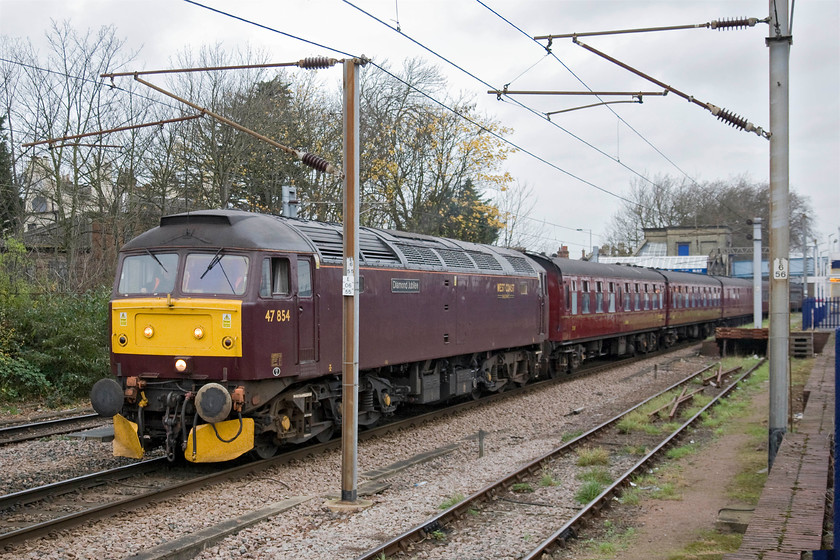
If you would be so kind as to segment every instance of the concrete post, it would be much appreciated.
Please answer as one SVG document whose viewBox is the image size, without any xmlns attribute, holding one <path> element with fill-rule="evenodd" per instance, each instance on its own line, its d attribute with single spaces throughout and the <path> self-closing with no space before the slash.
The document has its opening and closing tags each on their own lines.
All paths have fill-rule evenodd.
<svg viewBox="0 0 840 560">
<path fill-rule="evenodd" d="M 761 218 L 753 218 L 753 288 L 754 328 L 758 329 L 762 327 L 763 312 L 762 311 L 762 272 L 761 268 L 762 258 L 761 251 L 762 247 Z"/>
<path fill-rule="evenodd" d="M 359 154 L 357 141 L 359 130 L 359 82 L 356 59 L 344 60 L 343 73 L 344 110 L 343 126 L 344 149 L 343 250 L 343 356 L 342 379 L 342 477 L 341 502 L 355 503 L 357 499 L 358 393 L 359 383 L 358 336 L 359 314 L 358 288 L 359 222 L 358 214 L 359 200 Z"/>
<path fill-rule="evenodd" d="M 789 383 L 789 341 L 790 323 L 789 300 L 789 118 L 789 57 L 791 42 L 789 32 L 787 0 L 769 0 L 769 36 L 765 41 L 769 48 L 770 150 L 770 279 L 769 333 L 768 350 L 770 374 L 770 404 L 768 446 L 768 464 L 771 468 L 787 428 Z"/>
</svg>

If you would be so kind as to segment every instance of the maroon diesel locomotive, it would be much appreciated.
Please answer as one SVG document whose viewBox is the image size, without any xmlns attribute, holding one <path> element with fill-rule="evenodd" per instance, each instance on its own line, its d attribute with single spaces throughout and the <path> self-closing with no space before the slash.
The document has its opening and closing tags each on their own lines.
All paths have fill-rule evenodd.
<svg viewBox="0 0 840 560">
<path fill-rule="evenodd" d="M 160 224 L 122 247 L 110 308 L 111 364 L 114 377 L 98 381 L 90 396 L 97 413 L 114 418 L 114 454 L 139 459 L 147 449 L 163 446 L 171 459 L 181 455 L 193 462 L 227 461 L 249 451 L 266 458 L 284 444 L 329 439 L 340 426 L 342 297 L 341 226 L 230 210 L 196 212 L 163 217 Z M 748 316 L 752 289 L 745 281 L 527 255 L 509 249 L 407 233 L 361 228 L 359 262 L 359 425 L 372 425 L 404 403 L 432 404 L 573 371 L 585 360 L 598 356 L 643 353 L 682 338 L 707 334 L 714 325 Z"/>
<path fill-rule="evenodd" d="M 95 410 L 115 420 L 114 454 L 139 458 L 145 449 L 164 444 L 170 458 L 184 452 L 190 461 L 222 461 L 253 449 L 262 456 L 272 455 L 280 444 L 330 438 L 339 425 L 342 315 L 341 273 L 342 240 L 340 226 L 236 211 L 206 211 L 163 217 L 160 226 L 133 239 L 122 249 L 111 307 L 112 370 L 117 378 L 99 381 L 92 391 Z M 522 383 L 540 374 L 540 351 L 544 336 L 543 271 L 529 258 L 513 250 L 431 237 L 363 228 L 360 234 L 360 365 L 359 424 L 369 426 L 404 402 L 427 404 L 484 391 L 497 391 L 510 382 Z"/>
</svg>

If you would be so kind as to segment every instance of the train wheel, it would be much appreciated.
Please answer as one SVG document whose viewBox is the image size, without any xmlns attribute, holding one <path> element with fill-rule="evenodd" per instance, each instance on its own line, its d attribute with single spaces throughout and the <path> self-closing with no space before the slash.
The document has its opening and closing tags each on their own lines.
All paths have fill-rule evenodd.
<svg viewBox="0 0 840 560">
<path fill-rule="evenodd" d="M 568 368 L 568 373 L 571 374 L 575 372 L 579 368 L 581 364 L 581 360 L 579 355 L 577 352 L 573 352 L 570 357 Z"/>
<path fill-rule="evenodd" d="M 331 440 L 335 434 L 335 428 L 331 427 L 319 433 L 314 438 L 320 443 L 325 443 Z"/>
<path fill-rule="evenodd" d="M 277 452 L 279 448 L 278 444 L 275 441 L 273 432 L 259 435 L 255 437 L 254 447 L 253 451 L 254 455 L 260 459 L 268 459 L 274 456 Z"/>
<path fill-rule="evenodd" d="M 370 429 L 376 426 L 379 422 L 381 418 L 381 413 L 377 411 L 373 410 L 371 411 L 359 412 L 358 423 L 360 428 Z"/>
</svg>

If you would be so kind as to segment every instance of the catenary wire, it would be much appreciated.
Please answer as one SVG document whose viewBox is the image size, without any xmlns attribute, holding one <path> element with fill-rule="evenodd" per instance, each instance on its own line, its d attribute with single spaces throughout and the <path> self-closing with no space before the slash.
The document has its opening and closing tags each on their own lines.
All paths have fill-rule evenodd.
<svg viewBox="0 0 840 560">
<path fill-rule="evenodd" d="M 631 130 L 640 138 L 694 184 L 699 186 L 699 183 L 673 161 L 643 135 L 638 131 L 609 106 L 605 105 L 610 112 L 612 112 L 617 119 Z M 518 26 L 487 5 L 481 0 L 475 0 L 480 4 L 503 21 L 527 37 L 545 50 L 547 50 L 545 46 L 540 43 Z M 592 91 L 591 87 L 587 84 L 553 52 L 549 51 L 547 52 L 556 60 L 582 85 L 588 90 Z"/>
<path fill-rule="evenodd" d="M 157 99 L 135 92 L 130 91 L 124 88 L 98 80 L 69 74 L 18 61 L 8 59 L 0 57 L 0 61 L 25 67 L 42 72 L 53 74 L 64 77 L 107 87 L 112 90 L 118 90 L 168 107 L 174 109 L 179 109 L 179 107 L 166 103 L 162 99 Z M 577 229 L 525 216 L 514 214 L 517 218 L 534 221 L 542 224 L 571 231 L 577 231 Z M 491 132 L 481 125 L 442 103 L 437 103 L 458 116 L 467 120 L 484 131 Z M 539 236 L 537 237 L 546 240 L 559 241 L 567 244 L 585 246 L 577 243 L 563 241 L 553 237 Z M 411 88 L 411 86 L 386 70 L 377 65 L 378 68 Z M 538 156 L 534 155 L 532 156 L 565 173 L 565 171 Z M 353 56 L 348 53 L 344 53 L 338 50 L 323 46 L 322 47 L 347 56 Z M 599 189 L 599 187 L 573 175 L 569 174 L 572 177 Z M 528 151 L 520 147 L 513 145 L 515 148 L 531 155 Z M 251 23 L 236 16 L 231 16 L 237 19 L 249 23 Z M 201 5 L 189 0 L 184 0 L 190 3 Z M 283 33 L 291 38 L 296 37 Z M 16 132 L 12 129 L 7 129 L 11 132 Z M 504 141 L 507 140 L 495 135 Z M 436 102 L 432 97 L 428 98 Z M 212 11 L 219 11 L 211 8 Z M 600 237 L 600 233 L 595 235 Z"/>
<path fill-rule="evenodd" d="M 103 80 L 97 80 L 80 76 L 71 75 L 67 73 L 49 69 L 22 62 L 0 57 L 0 62 L 4 62 L 21 66 L 42 72 L 53 74 L 71 79 L 103 86 L 111 90 L 118 90 L 148 101 L 154 102 L 176 110 L 181 109 L 178 106 L 167 103 L 162 99 L 158 99 L 125 89 L 112 83 L 108 83 Z"/>
<path fill-rule="evenodd" d="M 655 146 L 643 135 L 628 123 L 610 107 L 606 106 L 617 118 L 674 167 L 696 186 L 700 187 L 700 183 L 692 177 Z M 515 24 L 488 6 L 481 0 L 475 0 L 480 4 L 503 21 L 524 35 L 544 49 L 547 48 L 538 41 Z M 592 91 L 590 87 L 554 53 L 549 51 L 552 56 L 576 79 L 585 87 L 590 91 Z M 742 213 L 728 205 L 724 204 L 725 207 L 743 220 L 748 219 Z M 657 184 L 650 182 L 654 187 L 659 188 Z"/>
<path fill-rule="evenodd" d="M 431 101 L 492 135 L 503 142 L 574 179 L 609 195 L 624 201 L 634 206 L 644 206 L 638 203 L 599 186 L 570 172 L 505 138 L 455 110 L 449 106 L 401 79 L 383 67 L 371 61 L 373 65 L 410 88 L 424 96 Z M 188 3 L 260 28 L 272 32 L 350 57 L 355 57 L 352 54 L 305 39 L 293 35 L 233 14 L 207 6 L 194 0 L 183 0 Z M 492 86 L 438 54 L 382 21 L 358 8 L 345 0 L 346 3 L 391 29 L 401 34 L 410 40 L 488 87 Z M 611 159 L 616 160 L 591 144 L 567 131 L 567 133 Z M 649 182 L 650 180 L 625 165 L 620 164 Z M 522 105 L 522 106 L 538 115 L 539 113 Z"/>
<path fill-rule="evenodd" d="M 348 0 L 341 0 L 345 3 L 384 26 L 398 33 L 416 45 L 470 77 L 487 87 L 494 90 L 500 89 L 495 87 L 462 67 L 401 31 L 399 31 L 388 23 L 355 5 Z M 512 103 L 530 112 L 549 124 L 562 131 L 583 144 L 618 164 L 647 182 L 654 184 L 650 179 L 604 151 L 567 129 L 557 123 L 546 118 L 544 114 L 530 107 L 515 99 L 510 99 Z M 606 189 L 605 191 L 614 196 L 619 196 Z M 636 202 L 630 203 L 638 207 L 640 204 Z"/>
</svg>

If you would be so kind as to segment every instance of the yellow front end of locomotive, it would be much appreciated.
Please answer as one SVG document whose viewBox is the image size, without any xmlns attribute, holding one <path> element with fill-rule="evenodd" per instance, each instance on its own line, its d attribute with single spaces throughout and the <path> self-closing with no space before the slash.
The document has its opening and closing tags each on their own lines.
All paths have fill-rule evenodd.
<svg viewBox="0 0 840 560">
<path fill-rule="evenodd" d="M 201 424 L 190 431 L 185 451 L 185 457 L 188 461 L 196 463 L 221 462 L 237 458 L 254 447 L 254 421 L 251 417 L 233 420 L 229 420 L 213 424 Z"/>
<path fill-rule="evenodd" d="M 136 298 L 111 301 L 112 352 L 119 354 L 215 356 L 242 357 L 241 301 L 235 300 L 200 299 L 179 300 L 168 298 Z"/>
</svg>

